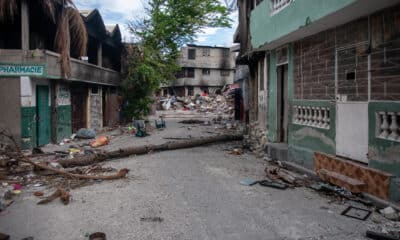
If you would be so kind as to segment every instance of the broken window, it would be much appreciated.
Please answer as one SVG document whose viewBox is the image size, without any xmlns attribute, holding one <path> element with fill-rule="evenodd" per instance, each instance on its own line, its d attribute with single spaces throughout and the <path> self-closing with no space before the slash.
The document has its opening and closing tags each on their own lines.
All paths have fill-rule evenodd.
<svg viewBox="0 0 400 240">
<path fill-rule="evenodd" d="M 230 50 L 228 49 L 224 49 L 223 52 L 223 56 L 225 57 L 229 57 L 230 53 Z"/>
<path fill-rule="evenodd" d="M 230 70 L 221 70 L 221 76 L 230 76 Z"/>
<path fill-rule="evenodd" d="M 177 74 L 176 72 L 176 78 L 184 78 L 186 74 L 184 73 L 186 73 L 186 69 L 182 68 L 181 71 L 180 70 Z"/>
<path fill-rule="evenodd" d="M 195 69 L 193 68 L 187 68 L 186 77 L 190 78 L 194 78 L 195 76 Z"/>
<path fill-rule="evenodd" d="M 202 56 L 205 57 L 210 56 L 210 49 L 208 48 L 203 48 L 202 51 Z"/>
<path fill-rule="evenodd" d="M 193 96 L 194 94 L 194 87 L 192 86 L 188 86 L 188 96 Z"/>
<path fill-rule="evenodd" d="M 194 60 L 195 58 L 196 60 L 196 49 L 188 49 L 188 59 Z"/>
<path fill-rule="evenodd" d="M 202 69 L 202 74 L 205 75 L 210 75 L 210 69 Z"/>
</svg>

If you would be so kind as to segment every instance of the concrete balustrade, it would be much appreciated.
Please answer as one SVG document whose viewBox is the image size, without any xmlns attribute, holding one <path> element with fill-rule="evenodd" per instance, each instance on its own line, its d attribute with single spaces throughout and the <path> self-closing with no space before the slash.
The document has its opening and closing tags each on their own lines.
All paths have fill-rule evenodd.
<svg viewBox="0 0 400 240">
<path fill-rule="evenodd" d="M 330 127 L 330 109 L 326 107 L 299 106 L 297 105 L 293 107 L 293 120 L 292 120 L 294 124 L 309 126 L 315 127 L 318 128 L 329 129 Z"/>
<path fill-rule="evenodd" d="M 399 141 L 400 143 L 400 112 L 387 112 L 381 111 L 376 113 L 377 118 L 376 116 L 377 122 L 376 121 L 377 130 L 377 137 L 380 138 L 395 141 Z"/>
</svg>

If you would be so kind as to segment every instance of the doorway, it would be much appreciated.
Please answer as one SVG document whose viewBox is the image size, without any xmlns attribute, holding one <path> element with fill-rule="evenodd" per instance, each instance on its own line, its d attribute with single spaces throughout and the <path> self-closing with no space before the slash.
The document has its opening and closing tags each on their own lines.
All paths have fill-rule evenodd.
<svg viewBox="0 0 400 240">
<path fill-rule="evenodd" d="M 87 126 L 87 101 L 88 91 L 87 87 L 80 85 L 75 85 L 71 86 L 71 101 L 72 115 L 71 113 L 72 121 L 72 131 L 75 132 L 79 130 L 81 128 L 86 128 Z"/>
<path fill-rule="evenodd" d="M 288 143 L 288 114 L 289 110 L 288 89 L 288 65 L 284 64 L 277 67 L 277 99 L 277 124 L 277 138 L 278 142 Z"/>
<path fill-rule="evenodd" d="M 49 98 L 49 87 L 47 86 L 42 86 L 38 85 L 36 88 L 36 103 L 37 129 L 36 127 L 37 133 L 37 145 L 40 146 L 47 144 L 50 142 L 50 125 L 51 127 L 50 121 L 51 117 L 50 113 Z"/>
<path fill-rule="evenodd" d="M 367 52 L 358 52 L 354 45 L 336 50 L 337 73 L 335 77 L 336 81 L 335 83 L 337 87 L 336 98 L 337 103 L 336 106 L 336 154 L 359 162 L 368 163 L 368 135 L 369 131 L 368 112 L 368 102 L 369 98 L 368 93 L 368 74 L 370 71 L 370 58 Z"/>
</svg>

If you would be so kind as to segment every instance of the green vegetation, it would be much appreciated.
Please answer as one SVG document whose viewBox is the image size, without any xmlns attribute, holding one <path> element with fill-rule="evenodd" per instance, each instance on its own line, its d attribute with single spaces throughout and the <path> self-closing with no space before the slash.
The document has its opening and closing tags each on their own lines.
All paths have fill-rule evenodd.
<svg viewBox="0 0 400 240">
<path fill-rule="evenodd" d="M 146 12 L 146 17 L 129 23 L 129 28 L 136 41 L 136 47 L 129 50 L 129 58 L 128 56 L 129 67 L 127 76 L 123 83 L 124 95 L 128 102 L 128 105 L 125 110 L 127 117 L 131 117 L 140 118 L 149 113 L 149 108 L 152 101 L 151 96 L 153 92 L 159 88 L 162 83 L 167 83 L 175 78 L 175 73 L 180 70 L 176 62 L 179 55 L 179 49 L 185 44 L 193 42 L 195 35 L 200 32 L 205 27 L 230 27 L 230 20 L 228 16 L 229 13 L 227 9 L 217 1 L 211 0 L 150 0 Z"/>
</svg>

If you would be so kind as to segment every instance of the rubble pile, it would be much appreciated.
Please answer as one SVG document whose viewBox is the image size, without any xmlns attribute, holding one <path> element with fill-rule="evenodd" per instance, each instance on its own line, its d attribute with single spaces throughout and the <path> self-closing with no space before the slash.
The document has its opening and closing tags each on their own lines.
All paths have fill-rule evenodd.
<svg viewBox="0 0 400 240">
<path fill-rule="evenodd" d="M 244 140 L 243 143 L 244 147 L 249 149 L 254 153 L 255 153 L 258 158 L 264 158 L 265 156 L 265 150 L 267 146 L 268 141 L 267 134 L 268 134 L 267 130 L 261 128 L 257 122 L 253 123 L 252 123 L 247 126 L 247 135 L 244 136 Z"/>
<path fill-rule="evenodd" d="M 159 109 L 167 110 L 171 109 L 178 110 L 190 110 L 200 112 L 205 114 L 210 113 L 221 115 L 228 115 L 233 118 L 234 110 L 234 94 L 218 95 L 212 95 L 202 96 L 198 94 L 196 96 L 178 97 L 173 96 L 169 97 L 161 98 L 159 101 L 160 106 Z"/>
</svg>

